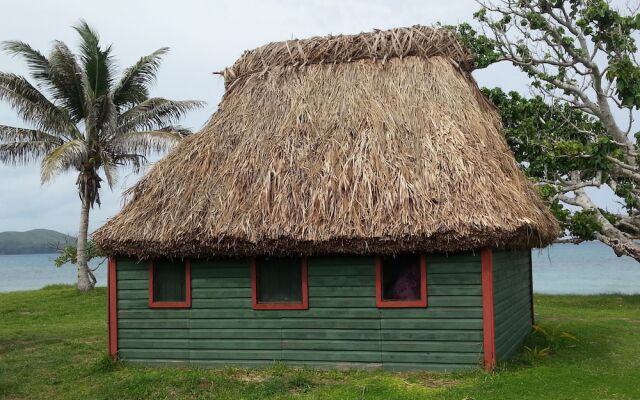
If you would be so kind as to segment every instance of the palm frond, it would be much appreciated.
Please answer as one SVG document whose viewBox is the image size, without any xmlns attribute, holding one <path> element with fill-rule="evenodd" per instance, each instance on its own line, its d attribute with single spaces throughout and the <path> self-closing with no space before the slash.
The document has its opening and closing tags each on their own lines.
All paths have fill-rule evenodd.
<svg viewBox="0 0 640 400">
<path fill-rule="evenodd" d="M 113 69 L 114 65 L 113 58 L 111 54 L 111 46 L 106 47 L 104 50 L 100 47 L 99 35 L 82 19 L 74 28 L 81 37 L 80 52 L 80 56 L 85 74 L 89 83 L 89 88 L 93 98 L 96 99 L 109 93 L 113 82 Z"/>
<path fill-rule="evenodd" d="M 117 169 L 117 165 L 112 157 L 112 155 L 107 152 L 103 151 L 101 155 L 101 161 L 102 167 L 104 171 L 106 179 L 110 189 L 114 189 L 113 188 L 117 182 L 118 176 Z"/>
<path fill-rule="evenodd" d="M 162 130 L 131 132 L 124 133 L 117 136 L 110 142 L 110 148 L 112 152 L 116 154 L 121 153 L 134 153 L 146 156 L 154 152 L 161 152 L 166 151 L 172 148 L 184 137 L 184 131 L 167 130 Z"/>
<path fill-rule="evenodd" d="M 81 71 L 75 57 L 65 44 L 56 40 L 49 59 L 26 43 L 19 41 L 8 41 L 2 43 L 2 48 L 10 54 L 22 56 L 26 61 L 31 75 L 37 82 L 39 87 L 49 90 L 54 99 L 62 104 L 65 109 L 74 117 L 74 121 L 78 122 L 82 117 L 81 92 L 82 88 L 79 84 Z"/>
<path fill-rule="evenodd" d="M 49 62 L 45 56 L 38 51 L 34 49 L 27 43 L 20 41 L 6 41 L 2 43 L 2 49 L 9 54 L 16 56 L 21 56 L 27 63 L 32 77 L 39 82 L 46 84 L 49 84 L 50 68 Z"/>
<path fill-rule="evenodd" d="M 183 138 L 192 134 L 194 134 L 192 130 L 179 125 L 168 125 L 164 127 L 157 130 L 159 131 L 168 132 L 173 132 L 179 135 Z"/>
<path fill-rule="evenodd" d="M 143 102 L 121 114 L 118 120 L 118 131 L 122 132 L 160 129 L 168 125 L 172 125 L 176 123 L 190 111 L 203 107 L 207 103 L 200 101 L 189 100 L 181 101 L 177 101 L 160 98 L 152 98 Z"/>
<path fill-rule="evenodd" d="M 109 141 L 115 134 L 117 130 L 117 111 L 113 103 L 112 97 L 110 93 L 105 94 L 97 99 L 92 98 L 90 90 L 85 90 L 84 104 L 85 108 L 84 114 L 85 136 L 90 141 L 105 143 Z M 85 88 L 91 84 L 88 81 L 87 76 L 83 76 L 82 83 Z"/>
<path fill-rule="evenodd" d="M 118 154 L 114 157 L 114 161 L 117 165 L 126 166 L 130 166 L 133 168 L 133 172 L 136 173 L 140 172 L 141 167 L 148 164 L 148 159 L 144 155 L 138 154 L 130 154 L 122 153 Z"/>
<path fill-rule="evenodd" d="M 0 143 L 21 142 L 50 142 L 54 145 L 58 146 L 63 144 L 63 140 L 58 137 L 42 131 L 20 128 L 9 126 L 0 125 Z"/>
<path fill-rule="evenodd" d="M 104 141 L 109 139 L 111 136 L 111 132 L 117 131 L 117 109 L 113 102 L 112 92 L 102 96 L 95 102 L 96 116 L 97 118 L 96 123 L 96 127 L 100 134 L 100 139 Z"/>
<path fill-rule="evenodd" d="M 162 56 L 168 53 L 169 47 L 163 47 L 148 55 L 141 58 L 133 65 L 125 70 L 121 79 L 114 89 L 114 103 L 119 111 L 123 108 L 136 105 L 148 99 L 149 95 L 149 86 L 154 82 L 162 60 Z"/>
<path fill-rule="evenodd" d="M 49 58 L 51 77 L 51 91 L 53 96 L 70 115 L 75 123 L 79 122 L 84 118 L 85 104 L 84 96 L 85 89 L 82 84 L 82 80 L 83 72 L 75 56 L 64 42 L 55 41 L 54 46 Z"/>
<path fill-rule="evenodd" d="M 83 163 L 88 162 L 88 156 L 89 152 L 85 141 L 80 139 L 67 142 L 58 147 L 43 159 L 41 167 L 41 179 L 42 183 L 49 181 L 55 175 L 73 168 L 79 170 L 81 169 Z"/>
<path fill-rule="evenodd" d="M 99 138 L 99 133 L 98 122 L 100 109 L 98 109 L 97 104 L 93 100 L 90 93 L 90 90 L 83 90 L 84 120 L 85 131 L 84 136 L 85 140 L 94 139 Z M 90 84 L 86 75 L 81 75 L 82 82 L 81 83 L 84 88 L 87 88 Z"/>
<path fill-rule="evenodd" d="M 0 144 L 0 163 L 14 166 L 23 165 L 27 165 L 39 160 L 51 153 L 58 145 L 48 141 L 37 141 L 12 142 Z"/>
<path fill-rule="evenodd" d="M 31 125 L 38 130 L 59 134 L 76 134 L 77 130 L 66 111 L 56 106 L 43 95 L 39 90 L 34 87 L 23 77 L 13 74 L 0 72 L 0 101 L 6 101 L 17 113 L 22 120 Z"/>
</svg>

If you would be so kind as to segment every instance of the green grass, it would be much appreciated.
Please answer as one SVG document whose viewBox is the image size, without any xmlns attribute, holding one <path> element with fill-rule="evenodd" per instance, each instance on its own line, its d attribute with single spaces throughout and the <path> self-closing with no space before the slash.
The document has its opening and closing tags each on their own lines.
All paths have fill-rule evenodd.
<svg viewBox="0 0 640 400">
<path fill-rule="evenodd" d="M 7 399 L 319 399 L 537 399 L 640 399 L 640 296 L 536 296 L 536 319 L 549 336 L 534 335 L 527 345 L 540 350 L 550 346 L 553 350 L 550 356 L 526 355 L 490 374 L 481 371 L 453 374 L 367 372 L 359 371 L 322 371 L 288 368 L 280 364 L 261 370 L 237 369 L 147 368 L 112 362 L 106 355 L 106 305 L 104 288 L 85 296 L 66 286 L 55 286 L 36 291 L 0 294 L 0 399 Z M 578 339 L 561 338 L 564 331 Z"/>
</svg>

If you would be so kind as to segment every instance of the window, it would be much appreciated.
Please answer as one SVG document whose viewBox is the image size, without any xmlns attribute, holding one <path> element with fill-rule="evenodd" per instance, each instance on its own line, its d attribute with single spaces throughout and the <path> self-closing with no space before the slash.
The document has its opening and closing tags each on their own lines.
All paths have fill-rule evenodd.
<svg viewBox="0 0 640 400">
<path fill-rule="evenodd" d="M 381 256 L 376 259 L 376 298 L 377 308 L 423 307 L 427 307 L 427 286 L 426 259 L 424 255 L 410 254 L 403 254 L 394 256 Z"/>
<path fill-rule="evenodd" d="M 307 265 L 306 258 L 269 257 L 252 259 L 251 266 L 252 303 L 254 309 L 261 310 L 308 309 Z"/>
<path fill-rule="evenodd" d="M 154 308 L 191 308 L 191 268 L 190 261 L 179 261 L 159 260 L 157 261 L 151 261 L 149 265 L 149 307 Z"/>
</svg>

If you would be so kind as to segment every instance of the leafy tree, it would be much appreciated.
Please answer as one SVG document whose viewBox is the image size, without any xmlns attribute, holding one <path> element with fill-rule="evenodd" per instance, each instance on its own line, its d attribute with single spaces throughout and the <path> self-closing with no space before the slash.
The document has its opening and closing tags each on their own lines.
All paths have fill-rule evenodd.
<svg viewBox="0 0 640 400">
<path fill-rule="evenodd" d="M 57 258 L 54 261 L 54 265 L 58 268 L 68 263 L 75 265 L 77 265 L 77 247 L 72 245 L 68 245 L 57 249 L 59 254 Z M 105 255 L 102 253 L 93 240 L 88 240 L 85 249 L 85 255 L 87 263 L 94 258 L 104 257 Z M 88 274 L 91 282 L 94 287 L 97 281 L 93 273 L 96 270 L 88 267 Z"/>
<path fill-rule="evenodd" d="M 77 171 L 77 189 L 81 203 L 81 210 L 77 248 L 78 287 L 82 292 L 93 288 L 87 263 L 87 240 L 90 209 L 96 204 L 100 205 L 101 171 L 110 187 L 116 183 L 118 166 L 130 166 L 137 172 L 147 161 L 148 155 L 168 149 L 190 132 L 176 124 L 188 111 L 201 107 L 204 103 L 197 101 L 179 101 L 149 97 L 149 88 L 154 81 L 163 56 L 168 52 L 168 48 L 162 48 L 144 57 L 117 77 L 111 46 L 101 46 L 97 33 L 83 20 L 75 28 L 80 37 L 79 54 L 75 54 L 62 42 L 56 40 L 48 57 L 21 41 L 2 42 L 2 48 L 11 55 L 21 56 L 27 63 L 34 84 L 24 77 L 12 73 L 0 72 L 0 101 L 7 101 L 29 128 L 13 127 L 0 125 L 0 161 L 10 165 L 22 165 L 40 161 L 42 183 L 49 181 L 56 175 L 68 171 Z"/>
<path fill-rule="evenodd" d="M 481 24 L 481 33 L 466 23 L 456 27 L 463 41 L 476 52 L 476 65 L 481 68 L 502 61 L 508 61 L 527 74 L 537 95 L 531 98 L 525 98 L 516 93 L 505 93 L 498 89 L 484 90 L 501 112 L 508 140 L 523 168 L 550 202 L 551 208 L 575 241 L 597 239 L 608 245 L 619 255 L 628 255 L 640 261 L 640 170 L 638 162 L 638 133 L 632 132 L 634 118 L 640 105 L 640 67 L 637 60 L 638 50 L 635 38 L 640 28 L 640 17 L 635 10 L 618 11 L 607 0 L 502 0 L 495 2 L 480 0 L 481 8 L 474 16 Z M 625 211 L 615 215 L 599 208 L 585 189 L 609 186 L 620 199 Z"/>
</svg>

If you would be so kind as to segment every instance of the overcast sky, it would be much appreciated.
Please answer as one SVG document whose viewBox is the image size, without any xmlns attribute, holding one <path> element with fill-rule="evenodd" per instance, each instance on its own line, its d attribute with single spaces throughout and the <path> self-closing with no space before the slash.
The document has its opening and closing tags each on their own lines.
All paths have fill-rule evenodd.
<svg viewBox="0 0 640 400">
<path fill-rule="evenodd" d="M 164 0 L 142 1 L 113 0 L 97 2 L 85 0 L 62 1 L 4 0 L 0 20 L 0 40 L 22 40 L 47 54 L 53 40 L 62 40 L 75 50 L 78 40 L 72 26 L 82 17 L 98 31 L 104 44 L 113 44 L 115 55 L 121 67 L 132 65 L 138 58 L 164 46 L 170 46 L 171 52 L 166 56 L 152 95 L 176 99 L 195 99 L 207 101 L 208 105 L 204 110 L 190 114 L 182 124 L 197 131 L 215 110 L 223 92 L 222 78 L 212 73 L 232 64 L 244 51 L 270 42 L 318 35 L 351 33 L 419 24 L 428 25 L 438 22 L 453 24 L 472 20 L 472 14 L 479 6 L 472 0 L 429 1 L 421 0 L 337 0 L 295 1 L 291 0 L 251 1 L 168 1 Z M 0 231 L 48 228 L 72 234 L 77 232 L 80 204 L 75 188 L 75 174 L 69 173 L 44 186 L 40 186 L 39 167 L 9 167 L 0 164 Z M 528 93 L 525 76 L 509 65 L 503 64 L 473 73 L 480 86 L 500 86 L 504 89 Z M 122 172 L 117 186 L 112 192 L 107 188 L 102 191 L 102 208 L 92 211 L 90 227 L 93 231 L 121 208 L 121 191 L 136 182 L 139 176 Z M 27 75 L 26 65 L 19 59 L 0 54 L 0 70 Z M 24 126 L 7 105 L 0 102 L 0 125 Z M 598 196 L 610 208 L 617 207 L 605 194 Z"/>
</svg>

